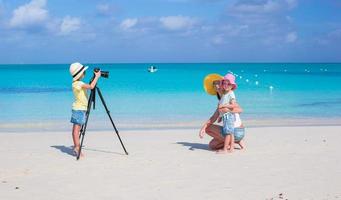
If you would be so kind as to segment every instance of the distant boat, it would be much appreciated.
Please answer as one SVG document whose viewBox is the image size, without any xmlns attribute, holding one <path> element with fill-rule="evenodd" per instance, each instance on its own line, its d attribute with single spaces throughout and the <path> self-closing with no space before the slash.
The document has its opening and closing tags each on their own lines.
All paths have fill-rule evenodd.
<svg viewBox="0 0 341 200">
<path fill-rule="evenodd" d="M 151 66 L 148 68 L 148 72 L 153 73 L 157 71 L 159 69 L 155 68 L 157 67 Z"/>
</svg>

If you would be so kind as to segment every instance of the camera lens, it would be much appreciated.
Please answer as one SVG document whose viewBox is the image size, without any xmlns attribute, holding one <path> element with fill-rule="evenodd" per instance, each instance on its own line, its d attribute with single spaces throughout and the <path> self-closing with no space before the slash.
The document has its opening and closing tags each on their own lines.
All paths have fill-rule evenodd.
<svg viewBox="0 0 341 200">
<path fill-rule="evenodd" d="M 101 71 L 101 77 L 106 78 L 110 77 L 109 76 L 109 71 Z"/>
<path fill-rule="evenodd" d="M 106 78 L 110 77 L 109 76 L 109 71 L 101 71 L 101 77 Z M 96 68 L 95 67 L 94 72 L 96 72 L 100 71 L 100 68 Z"/>
</svg>

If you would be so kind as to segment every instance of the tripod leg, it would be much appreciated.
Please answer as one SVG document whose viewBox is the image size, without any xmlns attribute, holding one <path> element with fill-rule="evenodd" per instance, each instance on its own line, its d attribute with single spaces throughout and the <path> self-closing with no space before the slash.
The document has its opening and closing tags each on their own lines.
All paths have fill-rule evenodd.
<svg viewBox="0 0 341 200">
<path fill-rule="evenodd" d="M 122 146 L 126 154 L 127 156 L 128 154 L 128 153 L 121 139 L 118 131 L 114 123 L 110 114 L 110 112 L 107 107 L 101 92 L 99 88 L 97 87 L 96 86 L 97 90 L 97 91 L 104 107 L 112 124 L 112 125 L 115 130 L 116 134 L 117 135 Z"/>
<path fill-rule="evenodd" d="M 84 128 L 84 125 L 82 125 L 80 130 L 79 139 L 81 138 Z M 86 115 L 87 117 L 87 114 Z"/>
<path fill-rule="evenodd" d="M 82 148 L 84 139 L 87 126 L 88 120 L 90 115 L 91 107 L 91 103 L 93 100 L 95 93 L 91 90 L 90 96 L 88 101 L 88 105 L 86 113 L 86 120 L 84 126 L 83 124 L 81 130 L 80 135 L 80 139 L 81 139 L 79 151 L 77 156 L 77 160 L 79 160 L 81 153 Z"/>
<path fill-rule="evenodd" d="M 86 117 L 88 116 L 90 112 L 91 104 L 93 105 L 93 109 L 95 109 L 95 102 L 96 92 L 95 88 L 91 90 L 91 93 L 88 101 L 87 108 Z M 82 125 L 80 133 L 82 133 L 83 133 L 84 127 L 84 125 Z M 82 134 L 80 134 L 79 137 L 80 139 Z"/>
</svg>

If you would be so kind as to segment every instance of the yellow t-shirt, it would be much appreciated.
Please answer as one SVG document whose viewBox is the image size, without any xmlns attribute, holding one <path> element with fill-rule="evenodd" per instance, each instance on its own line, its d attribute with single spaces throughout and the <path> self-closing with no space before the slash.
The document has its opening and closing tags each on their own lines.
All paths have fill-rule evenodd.
<svg viewBox="0 0 341 200">
<path fill-rule="evenodd" d="M 73 102 L 72 109 L 75 110 L 87 110 L 87 106 L 88 102 L 87 93 L 86 89 L 81 88 L 83 87 L 81 86 L 85 84 L 85 83 L 81 81 L 76 81 L 72 83 L 72 88 L 75 99 L 74 104 Z"/>
</svg>

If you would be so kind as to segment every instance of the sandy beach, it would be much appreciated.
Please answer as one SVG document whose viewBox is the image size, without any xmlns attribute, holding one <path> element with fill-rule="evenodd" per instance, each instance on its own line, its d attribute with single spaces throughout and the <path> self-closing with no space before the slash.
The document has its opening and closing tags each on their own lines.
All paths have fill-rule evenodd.
<svg viewBox="0 0 341 200">
<path fill-rule="evenodd" d="M 0 200 L 341 200 L 341 0 L 324 1 L 282 0 L 175 0 L 151 1 L 103 0 L 99 1 L 41 0 L 0 0 Z M 227 135 L 234 133 L 236 143 L 243 131 L 232 127 L 246 127 L 244 142 L 235 145 L 234 153 L 227 152 L 234 143 Z M 85 141 L 82 150 L 84 156 L 77 160 L 74 150 L 79 151 L 78 135 L 86 129 Z M 222 145 L 219 131 L 226 134 L 223 151 L 216 152 L 210 149 Z M 118 129 L 125 148 L 121 144 L 113 128 Z M 207 134 L 202 138 L 204 129 L 216 138 L 216 142 Z M 208 125 L 213 123 L 224 124 L 224 128 Z"/>
<path fill-rule="evenodd" d="M 233 154 L 223 155 L 218 155 L 208 149 L 207 144 L 210 138 L 198 139 L 198 129 L 182 129 L 131 131 L 119 132 L 130 155 L 125 155 L 115 134 L 109 131 L 89 131 L 86 136 L 84 151 L 86 157 L 78 161 L 71 154 L 71 136 L 69 132 L 38 132 L 14 133 L 0 132 L 0 199 L 8 200 L 17 199 L 74 199 L 197 199 L 334 199 L 341 199 L 341 158 L 339 148 L 341 126 L 319 126 L 314 127 L 268 127 L 248 128 L 246 138 L 247 150 L 236 150 Z"/>
</svg>

